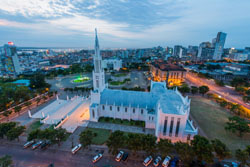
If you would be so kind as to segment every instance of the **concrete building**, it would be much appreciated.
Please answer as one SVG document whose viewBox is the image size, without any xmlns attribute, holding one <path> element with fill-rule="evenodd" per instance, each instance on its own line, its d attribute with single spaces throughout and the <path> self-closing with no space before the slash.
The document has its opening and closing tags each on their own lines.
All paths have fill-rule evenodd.
<svg viewBox="0 0 250 167">
<path fill-rule="evenodd" d="M 221 60 L 221 57 L 223 53 L 224 45 L 226 40 L 226 36 L 227 34 L 222 32 L 218 32 L 216 39 L 216 40 L 213 41 L 215 50 L 214 49 L 213 60 Z"/>
<path fill-rule="evenodd" d="M 10 77 L 14 77 L 22 72 L 20 66 L 19 60 L 17 55 L 16 46 L 12 43 L 14 42 L 8 42 L 8 44 L 6 44 L 2 47 L 0 47 L 0 74 L 1 76 Z"/>
<path fill-rule="evenodd" d="M 171 140 L 174 142 L 181 141 L 185 142 L 191 140 L 192 140 L 193 136 L 197 134 L 198 130 L 192 125 L 192 121 L 189 120 L 190 106 L 191 100 L 187 97 L 183 97 L 178 90 L 170 90 L 166 88 L 165 82 L 151 82 L 151 92 L 144 92 L 121 90 L 116 90 L 108 89 L 104 81 L 104 71 L 101 65 L 102 59 L 100 55 L 98 38 L 96 32 L 95 51 L 94 61 L 93 82 L 94 88 L 91 93 L 90 116 L 90 121 L 94 121 L 97 122 L 100 117 L 108 117 L 131 120 L 136 120 L 145 121 L 145 128 L 155 129 L 155 135 L 158 139 L 162 138 Z"/>
<path fill-rule="evenodd" d="M 160 82 L 164 82 L 169 86 L 180 85 L 182 81 L 183 82 L 185 81 L 186 71 L 185 69 L 179 66 L 172 64 L 167 63 L 162 61 L 156 61 L 150 64 L 150 71 L 152 76 L 152 80 L 155 81 Z"/>
<path fill-rule="evenodd" d="M 108 69 L 115 70 L 119 71 L 120 69 L 121 67 L 122 69 L 122 60 L 120 59 L 106 59 L 102 61 L 102 66 L 105 70 L 105 68 Z"/>
</svg>

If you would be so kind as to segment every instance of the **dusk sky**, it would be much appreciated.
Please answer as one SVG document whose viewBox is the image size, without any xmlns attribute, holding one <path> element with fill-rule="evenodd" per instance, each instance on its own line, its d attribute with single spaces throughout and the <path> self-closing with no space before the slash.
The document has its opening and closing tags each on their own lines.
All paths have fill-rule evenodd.
<svg viewBox="0 0 250 167">
<path fill-rule="evenodd" d="M 243 48 L 250 45 L 250 0 L 0 0 L 0 46 L 12 40 L 17 46 L 52 47 L 72 47 L 93 48 L 94 42 L 94 28 L 98 29 L 101 48 L 141 48 L 157 46 L 159 45 L 164 47 L 177 45 L 177 44 L 185 46 L 192 45 L 198 45 L 204 41 L 211 41 L 216 35 L 219 30 L 227 33 L 227 37 L 225 47 L 230 47 Z"/>
</svg>

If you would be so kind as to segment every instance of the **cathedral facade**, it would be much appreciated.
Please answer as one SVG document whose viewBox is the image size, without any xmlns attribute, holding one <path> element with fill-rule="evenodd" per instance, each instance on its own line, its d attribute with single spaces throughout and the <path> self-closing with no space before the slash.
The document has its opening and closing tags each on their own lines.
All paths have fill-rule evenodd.
<svg viewBox="0 0 250 167">
<path fill-rule="evenodd" d="M 90 117 L 90 121 L 98 122 L 99 117 L 108 117 L 131 120 L 136 120 L 145 121 L 145 128 L 154 129 L 156 138 L 170 139 L 173 142 L 181 141 L 185 142 L 192 140 L 193 136 L 197 134 L 198 130 L 193 126 L 192 121 L 189 120 L 190 108 L 190 104 L 191 100 L 187 97 L 183 97 L 177 89 L 173 90 L 167 89 L 165 82 L 157 82 L 151 81 L 151 87 L 150 92 L 144 92 L 121 90 L 108 89 L 105 79 L 104 69 L 102 67 L 102 58 L 100 53 L 99 43 L 96 30 L 95 43 L 95 54 L 93 59 L 94 63 L 93 78 L 93 91 L 91 92 Z"/>
</svg>

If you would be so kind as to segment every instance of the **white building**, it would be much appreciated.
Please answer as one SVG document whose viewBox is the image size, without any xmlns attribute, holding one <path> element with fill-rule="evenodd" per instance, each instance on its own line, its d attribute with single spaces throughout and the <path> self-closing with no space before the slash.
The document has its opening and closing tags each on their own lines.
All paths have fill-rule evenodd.
<svg viewBox="0 0 250 167">
<path fill-rule="evenodd" d="M 190 106 L 190 102 L 191 100 L 187 97 L 183 97 L 178 90 L 170 90 L 166 88 L 166 84 L 163 82 L 151 82 L 151 91 L 147 92 L 129 91 L 108 89 L 104 79 L 104 71 L 101 65 L 102 59 L 100 55 L 99 44 L 96 31 L 95 51 L 94 62 L 93 81 L 94 89 L 91 93 L 90 116 L 90 121 L 94 121 L 97 122 L 100 117 L 108 117 L 131 120 L 138 120 L 145 121 L 146 128 L 155 129 L 155 135 L 158 139 L 161 138 L 171 139 L 173 142 L 180 141 L 184 142 L 192 139 L 194 135 L 198 134 L 198 130 L 192 125 L 192 121 L 189 120 Z"/>
<path fill-rule="evenodd" d="M 120 69 L 121 67 L 122 69 L 122 60 L 120 59 L 106 59 L 102 61 L 102 68 L 105 68 L 103 69 L 108 68 L 106 69 L 111 69 L 119 71 Z"/>
</svg>

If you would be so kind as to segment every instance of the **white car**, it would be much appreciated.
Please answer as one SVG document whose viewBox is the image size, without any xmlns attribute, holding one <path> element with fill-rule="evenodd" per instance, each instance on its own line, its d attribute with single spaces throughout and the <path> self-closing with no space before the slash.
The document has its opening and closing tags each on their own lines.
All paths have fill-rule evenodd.
<svg viewBox="0 0 250 167">
<path fill-rule="evenodd" d="M 29 147 L 33 144 L 34 144 L 34 140 L 30 140 L 32 141 L 28 141 L 28 142 L 24 144 L 24 148 L 28 148 Z"/>
<path fill-rule="evenodd" d="M 152 161 L 153 160 L 152 156 L 148 156 L 143 162 L 144 167 L 145 166 L 148 166 Z"/>
<path fill-rule="evenodd" d="M 79 150 L 80 150 L 82 146 L 83 145 L 79 144 L 72 149 L 72 154 L 74 154 Z"/>
<path fill-rule="evenodd" d="M 122 152 L 121 150 L 117 155 L 115 159 L 118 163 L 119 162 L 123 156 L 124 154 L 123 150 Z"/>
<path fill-rule="evenodd" d="M 92 161 L 94 163 L 101 159 L 103 155 L 100 153 L 94 157 Z"/>
<path fill-rule="evenodd" d="M 169 164 L 171 159 L 168 155 L 164 160 L 162 164 L 163 167 L 168 167 Z"/>
</svg>

